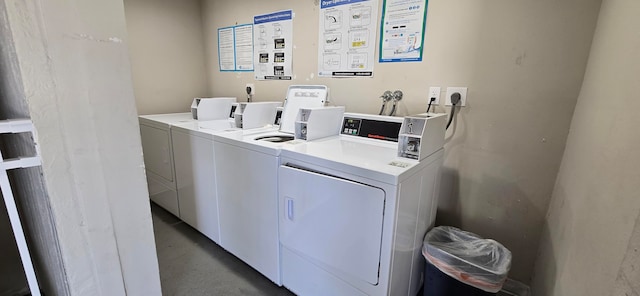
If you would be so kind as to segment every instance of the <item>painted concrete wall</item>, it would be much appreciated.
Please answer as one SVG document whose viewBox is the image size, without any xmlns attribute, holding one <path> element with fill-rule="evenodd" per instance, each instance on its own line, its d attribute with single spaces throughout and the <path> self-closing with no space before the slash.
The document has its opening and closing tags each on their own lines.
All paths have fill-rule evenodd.
<svg viewBox="0 0 640 296">
<path fill-rule="evenodd" d="M 27 288 L 27 283 L 21 263 L 16 243 L 14 239 L 8 215 L 4 203 L 0 203 L 0 254 L 2 254 L 2 262 L 0 265 L 0 295 L 13 295 Z M 0 115 L 0 119 L 5 119 L 9 117 L 4 110 L 6 109 L 3 102 L 7 101 L 13 83 L 10 83 L 12 77 L 10 69 L 11 68 L 9 60 L 11 56 L 10 39 L 5 37 L 10 33 L 7 22 L 4 7 L 4 3 L 0 3 L 0 84 Z M 0 150 L 6 154 L 4 146 L 3 139 L 0 137 Z"/>
<path fill-rule="evenodd" d="M 123 3 L 119 1 L 93 0 L 72 1 L 54 0 L 4 0 L 15 47 L 15 54 L 26 104 L 37 131 L 43 163 L 42 167 L 52 215 L 59 239 L 60 251 L 64 264 L 70 295 L 161 295 L 159 276 L 147 189 L 145 182 L 142 155 L 127 44 L 127 38 Z"/>
<path fill-rule="evenodd" d="M 504 243 L 515 254 L 511 277 L 525 282 L 529 282 L 546 213 L 564 148 L 574 107 L 581 85 L 601 0 L 537 1 L 487 0 L 429 0 L 424 62 L 419 63 L 375 64 L 375 78 L 337 79 L 317 79 L 318 0 L 292 1 L 257 1 L 205 0 L 203 9 L 210 91 L 212 95 L 244 97 L 245 83 L 255 83 L 257 101 L 282 100 L 289 84 L 324 84 L 330 86 L 334 105 L 345 105 L 350 112 L 378 113 L 380 103 L 379 96 L 386 90 L 401 89 L 405 94 L 398 115 L 425 112 L 427 104 L 426 92 L 430 86 L 469 86 L 468 106 L 463 108 L 447 137 L 445 168 L 438 223 L 457 226 Z M 252 22 L 253 15 L 293 8 L 295 13 L 294 26 L 293 81 L 254 81 L 252 73 L 222 73 L 218 71 L 217 46 L 217 28 Z M 449 111 L 441 106 L 438 111 Z"/>
<path fill-rule="evenodd" d="M 194 97 L 204 97 L 208 95 L 201 11 L 201 0 L 125 0 L 125 9 L 133 78 L 137 109 L 140 114 L 150 114 L 180 112 L 187 112 Z"/>
<path fill-rule="evenodd" d="M 639 246 L 640 240 L 640 225 L 637 221 L 640 216 L 640 199 L 638 195 L 640 179 L 640 140 L 638 111 L 640 107 L 639 93 L 640 61 L 640 2 L 635 0 L 604 0 L 602 6 L 584 81 L 573 119 L 565 153 L 559 173 L 542 238 L 540 256 L 537 262 L 533 286 L 535 295 L 587 296 L 592 295 L 640 295 L 638 271 L 640 266 Z"/>
<path fill-rule="evenodd" d="M 35 168 L 13 170 L 8 173 L 12 186 L 14 197 L 20 213 L 27 240 L 41 290 L 50 295 L 68 295 L 68 290 L 65 271 L 58 243 L 58 238 L 50 208 L 49 198 L 44 187 L 44 181 L 41 168 Z M 13 36 L 7 13 L 6 1 L 0 1 L 0 119 L 29 118 L 29 112 L 26 101 L 21 75 L 13 42 Z M 6 216 L 1 223 L 3 224 L 0 252 L 2 256 L 0 267 L 0 295 L 21 295 L 28 290 L 24 273 Z M 5 158 L 10 158 L 22 156 L 31 156 L 35 154 L 33 139 L 27 133 L 17 135 L 5 135 L 0 138 L 0 148 Z M 2 212 L 2 216 L 6 215 L 3 204 Z"/>
</svg>

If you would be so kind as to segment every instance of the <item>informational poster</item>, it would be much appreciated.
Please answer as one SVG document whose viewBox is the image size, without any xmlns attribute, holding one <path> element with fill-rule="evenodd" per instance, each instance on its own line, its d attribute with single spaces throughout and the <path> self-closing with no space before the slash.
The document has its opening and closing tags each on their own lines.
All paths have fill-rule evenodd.
<svg viewBox="0 0 640 296">
<path fill-rule="evenodd" d="M 423 38 L 425 30 L 428 0 L 385 0 L 383 5 L 384 9 L 383 11 L 380 44 L 380 53 L 379 62 L 405 62 L 422 61 L 424 42 Z"/>
<path fill-rule="evenodd" d="M 253 40 L 253 24 L 246 24 L 244 25 L 239 25 L 234 27 L 236 71 L 241 71 L 245 72 L 254 70 L 253 55 L 253 49 L 254 45 Z"/>
<path fill-rule="evenodd" d="M 218 50 L 220 71 L 225 72 L 248 72 L 253 71 L 253 26 L 250 24 L 219 28 L 218 31 Z"/>
<path fill-rule="evenodd" d="M 254 28 L 255 32 L 254 37 L 254 67 L 255 79 L 260 80 L 292 80 L 292 52 L 293 45 L 292 41 L 293 33 L 293 14 L 292 10 L 288 10 L 262 15 L 254 16 Z"/>
<path fill-rule="evenodd" d="M 378 0 L 320 0 L 318 59 L 318 72 L 320 77 L 372 77 L 375 57 Z"/>
<path fill-rule="evenodd" d="M 235 71 L 235 50 L 234 31 L 233 27 L 227 27 L 218 29 L 218 56 L 220 71 Z"/>
</svg>

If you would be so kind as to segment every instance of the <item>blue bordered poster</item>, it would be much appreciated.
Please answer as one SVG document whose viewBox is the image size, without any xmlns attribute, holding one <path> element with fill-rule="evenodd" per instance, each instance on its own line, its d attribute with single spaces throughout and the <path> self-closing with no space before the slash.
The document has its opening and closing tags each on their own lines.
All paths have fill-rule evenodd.
<svg viewBox="0 0 640 296">
<path fill-rule="evenodd" d="M 218 53 L 219 67 L 221 72 L 250 72 L 254 70 L 253 65 L 253 25 L 251 24 L 232 26 L 218 29 Z"/>
<path fill-rule="evenodd" d="M 224 72 L 235 71 L 235 50 L 234 31 L 233 27 L 228 27 L 224 28 L 218 28 L 218 58 L 220 71 Z"/>
<path fill-rule="evenodd" d="M 254 72 L 256 80 L 292 80 L 292 60 L 293 44 L 292 40 L 293 34 L 293 10 L 286 10 L 272 13 L 254 16 L 254 52 L 253 56 L 254 60 Z"/>
<path fill-rule="evenodd" d="M 424 45 L 424 34 L 426 23 L 427 10 L 428 0 L 384 0 L 381 27 L 380 49 L 379 62 L 409 62 L 422 61 Z"/>
<path fill-rule="evenodd" d="M 378 18 L 378 0 L 320 0 L 319 21 L 318 68 L 318 76 L 323 77 L 372 77 L 375 60 L 375 54 Z"/>
</svg>

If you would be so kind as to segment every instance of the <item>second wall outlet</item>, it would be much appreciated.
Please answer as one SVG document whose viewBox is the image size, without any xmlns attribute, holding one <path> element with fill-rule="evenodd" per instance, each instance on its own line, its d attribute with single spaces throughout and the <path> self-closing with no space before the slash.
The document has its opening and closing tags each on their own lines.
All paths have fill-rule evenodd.
<svg viewBox="0 0 640 296">
<path fill-rule="evenodd" d="M 467 91 L 467 87 L 448 87 L 446 93 L 445 104 L 446 106 L 450 106 L 452 105 L 451 100 L 451 95 L 457 92 L 460 93 L 461 97 L 460 103 L 457 104 L 457 106 L 466 106 Z"/>
<path fill-rule="evenodd" d="M 433 97 L 434 99 L 435 97 L 434 103 L 433 101 L 432 105 L 439 105 L 439 101 L 441 90 L 441 88 L 439 87 L 430 87 L 429 90 L 427 101 L 427 105 Z"/>
<path fill-rule="evenodd" d="M 251 92 L 250 93 L 251 95 L 255 95 L 255 85 L 252 83 L 247 83 L 246 86 L 247 88 L 251 88 Z"/>
</svg>

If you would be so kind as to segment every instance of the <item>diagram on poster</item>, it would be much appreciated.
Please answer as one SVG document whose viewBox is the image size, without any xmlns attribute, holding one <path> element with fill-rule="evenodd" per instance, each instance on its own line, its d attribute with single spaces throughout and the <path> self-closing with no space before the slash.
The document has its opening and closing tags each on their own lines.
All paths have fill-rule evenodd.
<svg viewBox="0 0 640 296">
<path fill-rule="evenodd" d="M 372 77 L 375 57 L 375 45 L 377 18 L 378 0 L 320 0 L 321 8 L 319 13 L 320 23 L 318 54 L 318 73 L 320 77 Z"/>
<path fill-rule="evenodd" d="M 254 43 L 255 45 L 253 54 L 255 63 L 255 79 L 260 80 L 292 80 L 292 47 L 293 25 L 292 21 L 293 15 L 292 9 L 263 15 L 254 16 Z"/>
<path fill-rule="evenodd" d="M 423 53 L 424 43 L 423 39 L 426 21 L 427 6 L 428 0 L 384 0 L 380 44 L 380 55 L 379 62 L 406 62 L 421 61 Z"/>
</svg>

